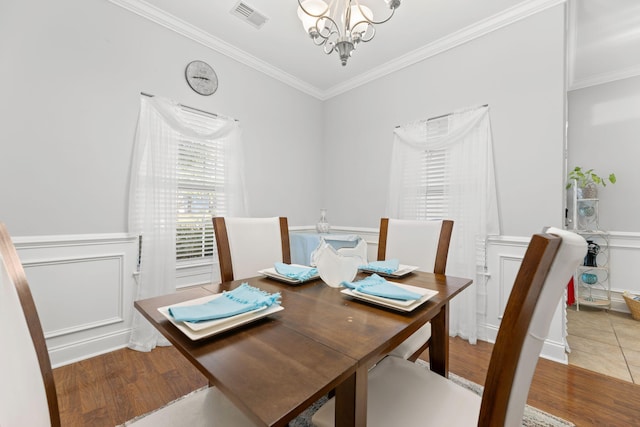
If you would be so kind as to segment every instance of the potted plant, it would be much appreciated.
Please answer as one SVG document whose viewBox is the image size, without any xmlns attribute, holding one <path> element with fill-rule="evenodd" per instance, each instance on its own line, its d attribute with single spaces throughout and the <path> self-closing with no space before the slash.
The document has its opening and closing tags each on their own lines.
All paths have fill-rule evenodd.
<svg viewBox="0 0 640 427">
<path fill-rule="evenodd" d="M 599 185 L 606 186 L 608 181 L 612 184 L 616 184 L 616 177 L 614 173 L 609 174 L 608 178 L 601 177 L 595 173 L 593 169 L 583 170 L 581 167 L 577 166 L 567 175 L 570 182 L 567 183 L 566 188 L 569 189 L 572 185 L 571 180 L 576 180 L 577 189 L 579 193 L 578 198 L 597 198 L 597 186 Z"/>
</svg>

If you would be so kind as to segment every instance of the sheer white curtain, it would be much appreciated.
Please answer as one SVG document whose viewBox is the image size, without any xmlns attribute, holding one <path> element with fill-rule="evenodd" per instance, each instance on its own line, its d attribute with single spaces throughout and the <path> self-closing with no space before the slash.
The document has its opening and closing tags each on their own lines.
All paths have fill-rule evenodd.
<svg viewBox="0 0 640 427">
<path fill-rule="evenodd" d="M 404 219 L 419 219 L 416 213 L 425 207 L 418 206 L 425 198 L 419 193 L 426 191 L 420 180 L 425 158 L 424 153 L 433 150 L 444 150 L 444 184 L 442 188 L 443 218 L 455 220 L 446 273 L 455 276 L 473 278 L 474 284 L 451 301 L 450 308 L 450 335 L 459 335 L 474 344 L 477 340 L 477 317 L 483 310 L 478 305 L 478 292 L 484 292 L 485 278 L 485 246 L 487 236 L 501 234 L 495 182 L 489 110 L 486 106 L 452 113 L 448 118 L 449 130 L 435 137 L 427 136 L 427 121 L 418 121 L 395 129 L 394 136 L 387 213 L 388 217 Z"/>
<path fill-rule="evenodd" d="M 141 256 L 136 299 L 143 299 L 174 291 L 176 287 L 176 236 L 178 147 L 181 136 L 203 141 L 222 140 L 224 144 L 226 174 L 225 190 L 228 200 L 228 214 L 246 215 L 246 204 L 242 171 L 242 151 L 239 125 L 233 119 L 212 116 L 213 127 L 209 133 L 203 134 L 201 128 L 197 131 L 180 118 L 181 106 L 165 98 L 142 96 L 135 140 L 130 184 L 129 217 L 129 233 L 142 236 Z M 170 344 L 135 310 L 129 347 L 136 350 L 149 351 L 157 345 Z"/>
</svg>

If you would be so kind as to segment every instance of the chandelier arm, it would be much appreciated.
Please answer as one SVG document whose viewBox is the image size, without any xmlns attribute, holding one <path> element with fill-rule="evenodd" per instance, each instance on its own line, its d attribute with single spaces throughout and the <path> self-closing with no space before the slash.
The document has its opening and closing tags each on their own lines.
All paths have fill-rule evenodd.
<svg viewBox="0 0 640 427">
<path fill-rule="evenodd" d="M 360 33 L 363 35 L 359 38 L 359 42 L 367 42 L 371 41 L 374 37 L 376 32 L 376 26 L 372 24 L 367 21 L 360 21 L 353 26 L 353 28 L 355 28 L 360 24 L 369 24 L 369 29 L 364 33 Z M 368 37 L 363 37 L 365 33 L 369 33 L 369 31 L 371 35 Z M 370 29 L 371 31 L 368 30 Z"/>
<path fill-rule="evenodd" d="M 376 25 L 385 23 L 391 19 L 394 15 L 396 10 L 396 8 L 391 8 L 391 12 L 389 16 L 384 19 L 379 21 L 375 21 L 367 16 L 361 7 L 359 0 L 356 0 L 356 4 L 361 14 L 365 19 L 367 23 L 372 24 L 376 24 Z"/>
<path fill-rule="evenodd" d="M 315 46 L 321 46 L 325 44 L 327 41 L 327 39 L 325 38 L 320 37 L 316 37 L 312 38 L 312 40 Z"/>
<path fill-rule="evenodd" d="M 325 54 L 332 54 L 335 49 L 336 45 L 334 42 L 325 40 L 323 50 Z"/>
<path fill-rule="evenodd" d="M 396 9 L 400 6 L 401 0 L 385 0 L 391 10 L 389 15 L 385 18 L 377 21 L 373 20 L 372 13 L 367 6 L 360 6 L 360 0 L 326 0 L 321 2 L 326 5 L 321 13 L 312 13 L 303 6 L 303 1 L 307 4 L 307 0 L 298 0 L 299 10 L 298 15 L 312 39 L 314 44 L 322 47 L 325 54 L 330 54 L 335 51 L 339 56 L 343 66 L 347 65 L 347 60 L 360 42 L 367 42 L 372 40 L 377 32 L 376 25 L 385 23 L 393 17 Z M 334 9 L 338 2 L 344 2 L 344 10 L 342 14 L 338 13 L 338 9 Z M 352 10 L 355 16 L 354 2 L 357 7 L 360 17 L 352 16 Z M 318 5 L 319 1 L 309 1 L 308 5 Z M 361 19 L 351 26 L 351 18 Z M 340 16 L 344 26 L 339 25 L 337 21 Z M 315 26 L 312 22 L 308 18 L 315 18 Z M 364 27 L 364 31 L 357 31 L 359 27 Z M 331 18 L 332 10 L 336 15 Z M 302 17 L 301 11 L 307 17 Z"/>
<path fill-rule="evenodd" d="M 317 31 L 318 36 L 325 40 L 327 40 L 332 34 L 336 34 L 340 37 L 340 32 L 339 27 L 333 19 L 329 17 L 320 17 L 316 23 L 316 31 L 317 29 L 317 23 L 322 19 L 330 22 L 330 26 L 325 25 L 322 31 Z M 322 32 L 325 31 L 325 34 Z"/>
</svg>

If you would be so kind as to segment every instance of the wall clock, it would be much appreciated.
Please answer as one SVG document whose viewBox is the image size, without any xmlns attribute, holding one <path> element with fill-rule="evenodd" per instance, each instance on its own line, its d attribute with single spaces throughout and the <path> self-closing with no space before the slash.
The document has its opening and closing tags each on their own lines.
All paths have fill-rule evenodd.
<svg viewBox="0 0 640 427">
<path fill-rule="evenodd" d="M 206 96 L 213 94 L 218 89 L 218 81 L 216 73 L 210 65 L 202 61 L 197 60 L 189 63 L 185 70 L 185 77 L 190 87 L 198 94 Z"/>
</svg>

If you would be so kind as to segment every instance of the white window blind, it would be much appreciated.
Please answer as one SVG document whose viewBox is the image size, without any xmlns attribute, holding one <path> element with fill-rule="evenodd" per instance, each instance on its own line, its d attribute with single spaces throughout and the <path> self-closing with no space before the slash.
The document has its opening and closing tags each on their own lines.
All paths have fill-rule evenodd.
<svg viewBox="0 0 640 427">
<path fill-rule="evenodd" d="M 431 149 L 421 152 L 420 167 L 418 175 L 419 183 L 416 196 L 416 219 L 425 220 L 432 220 L 447 218 L 447 204 L 445 188 L 447 183 L 445 173 L 445 167 L 447 159 L 447 152 L 445 148 L 440 149 Z M 445 136 L 449 131 L 449 116 L 429 120 L 425 122 L 425 136 L 427 141 Z"/>
<path fill-rule="evenodd" d="M 212 216 L 221 216 L 226 214 L 224 147 L 223 142 L 214 140 L 208 141 L 196 140 L 183 135 L 179 138 L 177 178 L 178 182 L 177 197 L 176 253 L 177 261 L 191 261 L 212 256 L 216 253 L 212 221 Z M 215 116 L 182 107 L 180 113 L 181 119 L 203 133 L 209 133 L 216 130 L 223 125 Z"/>
</svg>

